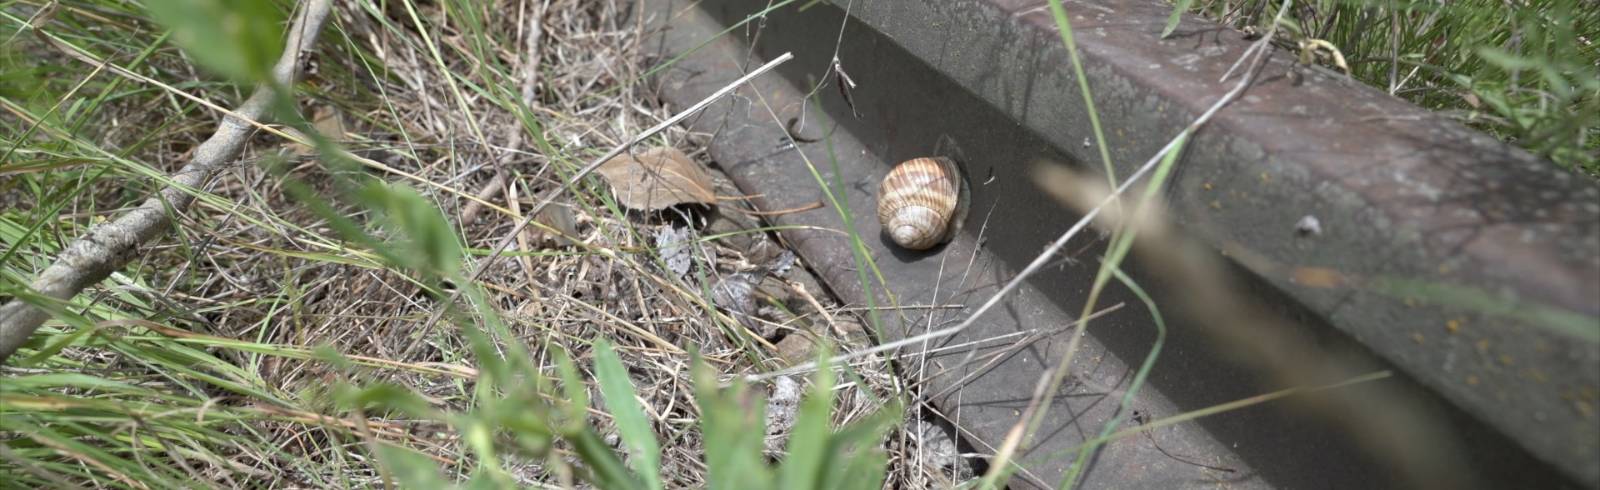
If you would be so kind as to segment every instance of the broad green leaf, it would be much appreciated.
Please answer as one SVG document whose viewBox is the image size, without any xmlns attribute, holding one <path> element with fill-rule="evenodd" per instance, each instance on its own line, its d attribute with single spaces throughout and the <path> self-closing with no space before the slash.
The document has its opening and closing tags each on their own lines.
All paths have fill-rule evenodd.
<svg viewBox="0 0 1600 490">
<path fill-rule="evenodd" d="M 341 387 L 335 391 L 335 400 L 343 407 L 349 409 L 364 409 L 375 407 L 397 411 L 417 418 L 433 418 L 438 416 L 425 400 L 409 389 L 390 383 L 381 383 L 358 389 L 348 387 Z"/>
<path fill-rule="evenodd" d="M 383 226 L 402 235 L 403 239 L 398 243 L 404 265 L 435 274 L 450 275 L 458 271 L 462 254 L 460 244 L 452 227 L 435 204 L 410 187 L 373 180 L 358 192 L 358 201 L 382 213 Z"/>
<path fill-rule="evenodd" d="M 839 488 L 868 490 L 881 488 L 887 468 L 887 457 L 884 452 L 882 440 L 886 431 L 897 421 L 903 407 L 897 402 L 892 402 L 865 418 L 844 427 L 834 434 L 830 440 L 828 449 L 830 460 L 827 466 L 839 470 L 827 472 L 824 483 L 816 487 L 832 489 Z"/>
<path fill-rule="evenodd" d="M 146 6 L 156 21 L 173 30 L 172 40 L 200 64 L 237 82 L 260 82 L 270 79 L 271 69 L 282 50 L 284 23 L 283 15 L 271 0 L 147 0 Z"/>
<path fill-rule="evenodd" d="M 14 377 L 6 380 L 6 384 L 14 388 L 62 388 L 95 389 L 122 391 L 144 391 L 138 387 L 121 382 L 98 377 L 75 373 L 50 373 L 35 375 Z"/>
<path fill-rule="evenodd" d="M 810 390 L 801 406 L 787 443 L 787 453 L 780 468 L 780 488 L 787 490 L 816 490 L 827 471 L 830 431 L 829 424 L 832 414 L 834 376 L 828 363 L 831 353 L 825 348 L 820 350 L 817 371 Z"/>
<path fill-rule="evenodd" d="M 646 487 L 652 489 L 663 488 L 659 473 L 660 459 L 659 447 L 649 421 L 637 400 L 626 370 L 609 342 L 602 339 L 594 343 L 596 359 L 594 369 L 602 393 L 605 406 L 614 419 L 621 438 L 628 448 L 634 470 L 644 481 Z"/>
<path fill-rule="evenodd" d="M 616 454 L 591 428 L 585 427 L 573 433 L 569 434 L 565 437 L 574 447 L 579 457 L 593 474 L 593 481 L 599 488 L 612 489 L 644 489 L 644 485 L 634 475 L 630 474 Z"/>
<path fill-rule="evenodd" d="M 1181 19 L 1181 15 L 1189 10 L 1194 0 L 1178 0 L 1173 9 L 1161 34 L 1161 38 L 1167 38 L 1176 29 L 1179 24 Z"/>
<path fill-rule="evenodd" d="M 1531 58 L 1517 56 L 1495 47 L 1481 47 L 1476 51 L 1481 57 L 1505 70 L 1511 71 L 1538 68 L 1542 66 L 1539 60 Z"/>
<path fill-rule="evenodd" d="M 748 387 L 741 378 L 736 378 L 729 389 L 718 389 L 719 382 L 713 371 L 696 355 L 693 364 L 697 400 L 701 408 L 702 435 L 707 469 L 707 488 L 715 490 L 726 489 L 739 489 L 762 490 L 772 488 L 772 475 L 763 455 L 764 441 L 764 404 L 749 394 Z"/>
<path fill-rule="evenodd" d="M 401 488 L 430 489 L 451 488 L 447 481 L 443 479 L 436 464 L 421 454 L 409 449 L 383 444 L 379 444 L 378 451 L 381 461 L 385 464 Z"/>
<path fill-rule="evenodd" d="M 617 456 L 594 431 L 587 421 L 587 409 L 589 402 L 586 387 L 570 357 L 562 349 L 552 349 L 567 400 L 563 408 L 562 421 L 556 426 L 564 439 L 573 444 L 579 457 L 593 473 L 592 477 L 601 488 L 643 488 L 642 484 L 630 475 Z"/>
<path fill-rule="evenodd" d="M 1381 276 L 1371 282 L 1371 290 L 1396 298 L 1416 297 L 1429 301 L 1523 322 L 1591 344 L 1600 343 L 1600 318 L 1558 307 L 1519 299 L 1512 295 L 1495 293 L 1482 289 L 1439 282 L 1387 276 Z"/>
</svg>

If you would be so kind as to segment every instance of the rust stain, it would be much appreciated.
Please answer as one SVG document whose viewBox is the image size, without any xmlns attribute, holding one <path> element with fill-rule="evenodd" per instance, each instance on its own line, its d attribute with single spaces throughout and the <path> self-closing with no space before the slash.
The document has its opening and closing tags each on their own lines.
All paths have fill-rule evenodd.
<svg viewBox="0 0 1600 490">
<path fill-rule="evenodd" d="M 1344 275 L 1337 270 L 1321 267 L 1298 267 L 1293 270 L 1291 281 L 1300 285 L 1317 288 L 1334 288 L 1343 286 L 1347 281 Z"/>
</svg>

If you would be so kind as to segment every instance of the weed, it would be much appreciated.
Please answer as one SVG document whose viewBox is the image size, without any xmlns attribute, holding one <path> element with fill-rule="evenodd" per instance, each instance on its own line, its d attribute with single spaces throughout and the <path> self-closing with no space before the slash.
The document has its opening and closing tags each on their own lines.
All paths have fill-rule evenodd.
<svg viewBox="0 0 1600 490">
<path fill-rule="evenodd" d="M 1584 0 L 1511 1 L 1473 0 L 1442 2 L 1404 0 L 1316 0 L 1298 3 L 1288 16 L 1303 38 L 1324 41 L 1341 54 L 1352 77 L 1427 108 L 1450 116 L 1549 159 L 1561 166 L 1600 177 L 1600 46 L 1594 26 L 1600 25 L 1600 10 Z M 1279 2 L 1268 0 L 1184 0 L 1176 4 L 1179 9 L 1190 7 L 1211 18 L 1237 28 L 1264 29 Z"/>
</svg>

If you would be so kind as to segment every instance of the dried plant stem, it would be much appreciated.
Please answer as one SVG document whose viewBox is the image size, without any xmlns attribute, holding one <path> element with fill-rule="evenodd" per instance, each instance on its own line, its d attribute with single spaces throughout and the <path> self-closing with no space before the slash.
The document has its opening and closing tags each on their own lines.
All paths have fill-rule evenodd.
<svg viewBox="0 0 1600 490">
<path fill-rule="evenodd" d="M 194 199 L 193 190 L 200 188 L 221 168 L 235 159 L 254 130 L 253 122 L 264 114 L 276 95 L 270 85 L 262 85 L 237 109 L 228 111 L 214 134 L 194 150 L 191 160 L 171 177 L 172 183 L 118 219 L 93 227 L 88 234 L 71 243 L 30 285 L 33 293 L 52 300 L 67 301 L 89 286 L 103 280 L 134 257 L 138 246 L 153 239 L 169 227 L 173 215 L 185 212 Z M 275 85 L 283 87 L 291 86 L 298 74 L 300 55 L 312 46 L 331 11 L 331 0 L 307 0 L 289 30 L 284 52 L 273 69 Z M 18 297 L 0 307 L 0 364 L 4 363 L 50 316 L 49 311 Z"/>
</svg>

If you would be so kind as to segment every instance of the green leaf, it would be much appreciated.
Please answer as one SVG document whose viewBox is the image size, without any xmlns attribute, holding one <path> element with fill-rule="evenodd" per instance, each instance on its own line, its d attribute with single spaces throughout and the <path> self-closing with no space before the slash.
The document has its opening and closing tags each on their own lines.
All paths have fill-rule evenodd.
<svg viewBox="0 0 1600 490">
<path fill-rule="evenodd" d="M 1181 19 L 1181 14 L 1188 11 L 1191 7 L 1193 0 L 1178 0 L 1175 5 L 1173 10 L 1168 19 L 1165 27 L 1162 32 L 1160 37 L 1164 39 L 1168 37 L 1175 30 L 1179 24 Z"/>
<path fill-rule="evenodd" d="M 594 482 L 602 488 L 632 489 L 644 487 L 626 469 L 617 456 L 592 429 L 587 420 L 588 394 L 577 369 L 565 351 L 558 349 L 552 350 L 567 398 L 562 421 L 557 426 L 563 438 L 574 445 L 579 457 L 593 473 Z"/>
<path fill-rule="evenodd" d="M 599 488 L 612 489 L 644 489 L 643 484 L 630 474 L 612 449 L 592 430 L 586 427 L 584 429 L 572 434 L 568 434 L 567 439 L 574 446 L 579 457 L 593 473 L 593 481 Z"/>
<path fill-rule="evenodd" d="M 826 466 L 840 470 L 828 472 L 826 481 L 816 488 L 837 488 L 871 490 L 881 488 L 887 469 L 887 458 L 882 445 L 882 439 L 885 433 L 898 419 L 903 410 L 899 402 L 892 402 L 865 418 L 846 426 L 834 434 L 829 443 L 830 463 Z"/>
<path fill-rule="evenodd" d="M 651 426 L 635 396 L 635 392 L 625 369 L 610 343 L 602 339 L 594 343 L 596 359 L 594 369 L 602 393 L 605 406 L 614 419 L 621 438 L 629 450 L 634 471 L 643 478 L 646 487 L 652 489 L 663 488 L 659 473 L 660 451 Z"/>
<path fill-rule="evenodd" d="M 397 244 L 403 265 L 436 274 L 450 276 L 458 271 L 462 254 L 461 247 L 453 228 L 435 204 L 408 186 L 391 184 L 374 180 L 365 185 L 357 194 L 359 202 L 381 213 L 383 226 L 405 237 Z"/>
<path fill-rule="evenodd" d="M 749 394 L 748 387 L 741 378 L 735 378 L 732 387 L 725 390 L 718 388 L 719 382 L 714 372 L 695 354 L 693 365 L 697 400 L 702 410 L 701 419 L 707 469 L 707 489 L 741 489 L 760 490 L 772 488 L 772 474 L 763 457 L 764 439 L 764 403 Z"/>
<path fill-rule="evenodd" d="M 335 400 L 345 409 L 358 409 L 379 408 L 387 410 L 394 410 L 412 417 L 421 418 L 434 418 L 439 416 L 423 398 L 410 389 L 391 383 L 379 383 L 365 388 L 357 389 L 347 386 L 338 387 L 335 391 Z"/>
<path fill-rule="evenodd" d="M 872 448 L 860 454 L 847 454 L 842 463 L 842 467 L 834 473 L 835 477 L 828 487 L 816 487 L 850 490 L 876 490 L 882 488 L 888 465 L 888 456 L 881 448 Z"/>
<path fill-rule="evenodd" d="M 1481 47 L 1476 52 L 1487 61 L 1505 70 L 1512 71 L 1536 68 L 1541 66 L 1538 60 L 1514 55 L 1496 47 Z"/>
<path fill-rule="evenodd" d="M 565 350 L 553 348 L 552 353 L 557 365 L 557 370 L 562 382 L 562 386 L 567 398 L 566 403 L 562 407 L 566 417 L 581 425 L 586 425 L 586 413 L 585 409 L 589 404 L 587 392 L 578 371 Z"/>
<path fill-rule="evenodd" d="M 802 404 L 788 440 L 787 454 L 780 468 L 780 489 L 809 490 L 820 488 L 819 484 L 827 472 L 830 431 L 829 424 L 832 414 L 834 376 L 827 362 L 831 355 L 826 348 L 820 349 L 817 371 L 810 390 Z"/>
<path fill-rule="evenodd" d="M 283 15 L 270 0 L 148 0 L 145 5 L 157 22 L 173 30 L 173 41 L 200 64 L 237 82 L 260 82 L 269 80 L 272 67 L 283 48 Z"/>
<path fill-rule="evenodd" d="M 437 465 L 426 457 L 419 453 L 408 449 L 384 444 L 377 447 L 380 458 L 392 474 L 401 488 L 433 489 L 450 488 L 447 481 L 442 478 Z"/>
</svg>

